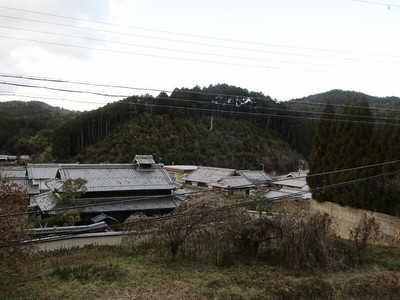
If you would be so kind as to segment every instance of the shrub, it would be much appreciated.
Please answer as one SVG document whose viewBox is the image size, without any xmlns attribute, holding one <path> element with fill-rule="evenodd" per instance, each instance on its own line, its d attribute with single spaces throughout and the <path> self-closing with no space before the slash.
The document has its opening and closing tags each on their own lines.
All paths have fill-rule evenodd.
<svg viewBox="0 0 400 300">
<path fill-rule="evenodd" d="M 375 240 L 376 240 L 380 232 L 379 225 L 376 221 L 374 217 L 368 217 L 365 213 L 357 225 L 349 231 L 349 237 L 353 244 L 354 258 L 360 262 L 363 257 L 365 256 L 366 250 L 369 244 Z"/>
<path fill-rule="evenodd" d="M 277 226 L 280 237 L 279 241 L 280 245 L 280 253 L 284 261 L 288 267 L 299 271 L 304 270 L 310 270 L 324 268 L 336 269 L 344 267 L 343 262 L 343 257 L 337 253 L 333 244 L 335 238 L 330 229 L 331 218 L 326 214 L 315 213 L 313 214 L 304 211 L 300 211 L 289 214 L 284 214 L 277 219 Z"/>
<path fill-rule="evenodd" d="M 220 210 L 219 208 L 230 203 L 228 200 L 217 194 L 204 193 L 193 198 L 189 202 L 184 202 L 170 215 L 172 218 L 155 223 L 146 223 L 146 218 L 143 216 L 133 216 L 130 220 L 137 220 L 139 222 L 135 228 L 130 228 L 131 234 L 127 240 L 133 242 L 144 235 L 148 236 L 147 241 L 152 253 L 158 256 L 168 256 L 175 260 L 178 255 L 187 258 L 195 258 L 212 259 L 219 265 L 231 264 L 232 255 L 237 254 L 239 250 L 240 240 L 242 238 L 244 226 L 249 222 L 250 218 L 243 209 L 226 209 Z M 173 216 L 178 214 L 180 216 L 176 218 Z"/>
<path fill-rule="evenodd" d="M 22 259 L 27 257 L 30 254 L 31 244 L 21 243 L 21 241 L 25 240 L 29 237 L 26 230 L 28 226 L 28 219 L 26 215 L 18 215 L 14 216 L 0 217 L 0 236 L 1 244 L 5 247 L 0 247 L 0 259 L 4 259 L 12 269 L 18 271 Z M 0 178 L 0 214 L 19 213 L 27 212 L 28 196 L 25 190 L 22 190 L 20 186 L 4 178 Z"/>
</svg>

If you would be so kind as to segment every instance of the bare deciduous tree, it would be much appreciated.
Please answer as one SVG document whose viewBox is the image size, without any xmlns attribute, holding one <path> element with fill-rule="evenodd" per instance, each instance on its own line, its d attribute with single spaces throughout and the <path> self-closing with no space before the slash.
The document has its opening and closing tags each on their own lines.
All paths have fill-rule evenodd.
<svg viewBox="0 0 400 300">
<path fill-rule="evenodd" d="M 6 262 L 11 266 L 17 268 L 24 257 L 25 258 L 29 253 L 30 245 L 20 242 L 28 238 L 27 230 L 28 220 L 27 215 L 18 215 L 14 216 L 0 217 L 0 238 L 1 242 L 0 253 L 0 259 Z M 5 178 L 0 178 L 0 214 L 5 214 L 26 212 L 28 203 L 28 193 L 18 185 Z"/>
</svg>

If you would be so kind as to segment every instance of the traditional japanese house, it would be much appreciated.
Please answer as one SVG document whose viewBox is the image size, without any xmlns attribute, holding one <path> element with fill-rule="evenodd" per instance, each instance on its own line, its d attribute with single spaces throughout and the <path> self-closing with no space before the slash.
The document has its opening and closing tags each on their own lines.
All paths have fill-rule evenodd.
<svg viewBox="0 0 400 300">
<path fill-rule="evenodd" d="M 82 197 L 73 201 L 77 205 L 83 205 L 79 209 L 82 219 L 87 222 L 98 214 L 105 214 L 122 222 L 134 212 L 142 212 L 149 214 L 169 212 L 176 208 L 176 204 L 173 198 L 172 192 L 175 186 L 161 164 L 156 164 L 151 155 L 137 155 L 132 164 L 90 164 L 60 165 L 55 178 L 47 181 L 46 184 L 50 188 L 51 192 L 35 197 L 36 201 L 40 207 L 47 211 L 56 207 L 57 203 L 61 203 L 64 194 L 63 185 L 68 180 L 84 179 L 86 183 L 84 188 L 86 192 Z"/>
</svg>

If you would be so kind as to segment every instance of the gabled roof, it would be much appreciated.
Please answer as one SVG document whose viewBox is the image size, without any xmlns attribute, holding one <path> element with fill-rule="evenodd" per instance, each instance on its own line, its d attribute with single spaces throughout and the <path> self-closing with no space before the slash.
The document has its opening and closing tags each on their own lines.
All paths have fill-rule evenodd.
<svg viewBox="0 0 400 300">
<path fill-rule="evenodd" d="M 253 183 L 243 176 L 229 176 L 221 179 L 215 182 L 209 183 L 208 185 L 219 188 L 234 189 L 236 189 L 254 187 Z"/>
<path fill-rule="evenodd" d="M 90 220 L 95 223 L 102 222 L 104 222 L 104 220 L 111 220 L 118 223 L 119 221 L 116 219 L 102 212 L 97 215 L 91 218 Z"/>
<path fill-rule="evenodd" d="M 55 178 L 59 165 L 57 164 L 28 164 L 27 167 L 28 178 L 31 179 L 46 179 Z"/>
<path fill-rule="evenodd" d="M 312 198 L 311 193 L 297 189 L 286 188 L 282 188 L 278 190 L 270 190 L 266 192 L 264 197 L 267 199 L 284 198 L 288 198 L 292 197 L 299 198 L 308 199 Z"/>
<path fill-rule="evenodd" d="M 10 160 L 16 160 L 17 158 L 17 156 L 9 155 L 0 155 L 0 160 L 7 160 L 5 161 Z"/>
<path fill-rule="evenodd" d="M 245 177 L 254 184 L 258 185 L 261 184 L 265 184 L 271 181 L 273 181 L 272 180 L 266 172 L 262 170 L 240 170 L 236 172 Z"/>
<path fill-rule="evenodd" d="M 197 167 L 199 166 L 191 165 L 166 165 L 165 164 L 164 169 L 170 172 L 175 172 L 186 173 L 191 172 L 199 168 Z"/>
<path fill-rule="evenodd" d="M 134 163 L 141 165 L 150 165 L 155 164 L 155 162 L 152 155 L 136 155 L 133 162 Z"/>
<path fill-rule="evenodd" d="M 25 176 L 26 177 L 7 177 L 7 179 L 11 182 L 16 184 L 21 188 L 26 191 L 29 195 L 39 194 L 40 192 L 38 185 L 33 185 L 31 181 Z"/>
<path fill-rule="evenodd" d="M 274 182 L 275 185 L 279 185 L 284 186 L 296 188 L 300 189 L 307 185 L 305 178 L 301 178 L 303 179 L 286 179 Z"/>
<path fill-rule="evenodd" d="M 28 230 L 29 234 L 39 235 L 58 234 L 56 235 L 73 234 L 81 233 L 102 232 L 109 231 L 111 230 L 109 226 L 104 222 L 96 222 L 98 223 L 88 225 L 70 226 L 55 227 L 45 228 L 33 228 Z"/>
<path fill-rule="evenodd" d="M 55 208 L 57 200 L 57 197 L 50 191 L 45 193 L 44 193 L 34 196 L 34 200 L 38 205 L 41 211 L 50 211 L 50 210 Z"/>
<path fill-rule="evenodd" d="M 0 175 L 3 175 L 4 177 L 11 178 L 26 178 L 26 173 L 27 173 L 26 169 L 0 169 Z"/>
<path fill-rule="evenodd" d="M 299 190 L 300 189 L 292 188 L 282 188 L 278 191 L 290 194 L 303 193 L 301 196 L 297 196 L 305 199 L 310 199 L 312 198 L 312 194 L 309 192 L 308 191 L 309 189 L 307 185 L 306 186 Z"/>
<path fill-rule="evenodd" d="M 138 200 L 139 199 L 134 199 L 130 201 L 125 201 L 120 203 L 116 202 L 114 203 L 106 204 L 91 206 L 84 207 L 81 212 L 88 213 L 113 212 L 126 211 L 130 211 L 134 212 L 155 210 L 176 209 L 177 205 L 173 200 L 173 196 L 166 196 L 164 197 L 159 197 L 142 199 Z"/>
<path fill-rule="evenodd" d="M 308 175 L 309 171 L 310 170 L 298 170 L 300 171 L 295 171 L 291 172 L 287 175 L 285 177 L 289 178 L 293 178 L 304 177 Z"/>
<path fill-rule="evenodd" d="M 209 183 L 217 181 L 225 177 L 233 175 L 236 171 L 233 169 L 218 168 L 208 167 L 199 166 L 198 169 L 187 175 L 182 177 L 181 179 L 187 181 L 199 182 L 204 183 Z"/>
<path fill-rule="evenodd" d="M 79 210 L 84 213 L 118 212 L 119 211 L 143 211 L 152 210 L 175 209 L 177 205 L 173 199 L 173 196 L 169 196 L 159 197 L 155 196 L 150 198 L 147 197 L 143 198 L 132 197 L 114 198 L 95 199 L 95 201 L 91 202 L 93 199 L 86 198 L 77 200 L 82 200 L 85 206 Z M 47 192 L 35 196 L 34 199 L 42 211 L 46 211 L 49 213 L 55 213 L 50 211 L 56 207 L 57 197 L 51 192 Z"/>
<path fill-rule="evenodd" d="M 46 181 L 45 180 L 45 184 L 51 191 L 55 192 L 62 191 L 63 182 L 58 178 L 53 178 Z"/>
<path fill-rule="evenodd" d="M 69 179 L 74 179 L 81 178 L 86 180 L 86 192 L 113 191 L 123 191 L 146 190 L 173 190 L 175 186 L 166 172 L 161 165 L 157 164 L 148 169 L 142 170 L 135 164 L 77 164 L 75 165 L 61 165 L 56 177 L 62 181 L 52 181 L 45 183 L 51 188 L 57 187 L 60 192 L 60 183 L 64 182 Z"/>
</svg>

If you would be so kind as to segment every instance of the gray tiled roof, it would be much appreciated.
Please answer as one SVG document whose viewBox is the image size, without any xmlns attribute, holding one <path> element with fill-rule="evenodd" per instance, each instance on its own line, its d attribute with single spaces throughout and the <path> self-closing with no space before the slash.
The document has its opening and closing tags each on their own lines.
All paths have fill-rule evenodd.
<svg viewBox="0 0 400 300">
<path fill-rule="evenodd" d="M 198 169 L 185 176 L 182 177 L 182 180 L 197 182 L 208 183 L 214 182 L 220 180 L 220 179 L 234 174 L 235 170 L 233 169 L 215 168 L 211 167 L 207 167 L 199 166 Z"/>
<path fill-rule="evenodd" d="M 278 191 L 289 194 L 304 193 L 300 196 L 297 196 L 305 199 L 310 199 L 312 198 L 312 194 L 309 192 L 308 191 L 309 189 L 307 185 L 306 186 L 299 190 L 300 189 L 292 188 L 282 188 Z"/>
<path fill-rule="evenodd" d="M 282 191 L 276 190 L 270 190 L 265 193 L 264 197 L 268 199 L 280 197 L 287 197 L 288 195 L 288 193 Z"/>
<path fill-rule="evenodd" d="M 3 175 L 4 177 L 11 178 L 9 177 L 16 178 L 26 178 L 26 169 L 0 169 L 0 175 Z"/>
<path fill-rule="evenodd" d="M 31 195 L 38 194 L 40 193 L 38 185 L 33 185 L 31 181 L 26 176 L 24 177 L 7 177 L 9 181 L 16 184 L 20 187 L 25 190 Z"/>
<path fill-rule="evenodd" d="M 136 155 L 134 159 L 134 163 L 141 164 L 155 164 L 155 162 L 152 155 Z"/>
<path fill-rule="evenodd" d="M 30 229 L 27 231 L 31 234 L 40 235 L 57 234 L 59 235 L 63 234 L 80 233 L 99 232 L 110 231 L 110 227 L 103 221 L 104 222 L 100 222 L 93 224 L 88 225 L 72 226 L 55 227 L 45 228 L 36 228 Z"/>
<path fill-rule="evenodd" d="M 238 189 L 241 188 L 254 187 L 254 184 L 243 176 L 229 176 L 221 179 L 215 182 L 209 183 L 209 185 L 220 188 L 234 188 Z"/>
<path fill-rule="evenodd" d="M 52 178 L 54 179 L 50 179 L 46 181 L 45 180 L 45 184 L 51 191 L 55 192 L 63 190 L 62 189 L 63 182 L 59 179 L 58 178 Z"/>
<path fill-rule="evenodd" d="M 302 179 L 290 179 L 288 180 L 286 179 L 274 182 L 275 185 L 279 185 L 283 186 L 292 187 L 300 189 L 307 185 L 305 178 L 300 178 Z"/>
<path fill-rule="evenodd" d="M 17 158 L 17 156 L 9 155 L 0 155 L 0 160 L 16 160 Z"/>
<path fill-rule="evenodd" d="M 285 176 L 289 178 L 290 177 L 296 178 L 300 177 L 304 177 L 308 175 L 309 171 L 310 170 L 302 170 L 298 171 L 295 171 L 291 172 L 287 175 Z"/>
<path fill-rule="evenodd" d="M 31 179 L 46 179 L 55 178 L 59 165 L 57 164 L 28 164 L 27 167 L 28 178 Z"/>
<path fill-rule="evenodd" d="M 173 209 L 177 206 L 172 196 L 167 196 L 159 197 L 155 196 L 151 198 L 126 197 L 120 198 L 117 197 L 113 198 L 95 198 L 97 199 L 84 198 L 78 199 L 77 205 L 84 204 L 86 207 L 81 208 L 80 211 L 86 213 L 114 212 L 119 211 L 143 211 L 150 210 Z M 50 211 L 56 207 L 57 197 L 51 192 L 47 192 L 35 196 L 34 199 L 42 211 Z"/>
<path fill-rule="evenodd" d="M 245 177 L 249 180 L 254 184 L 266 184 L 266 183 L 271 181 L 272 179 L 268 176 L 267 172 L 266 174 L 263 170 L 241 170 L 236 172 Z"/>
<path fill-rule="evenodd" d="M 29 192 L 30 188 L 29 182 L 27 177 L 23 178 L 19 177 L 15 178 L 9 177 L 8 178 L 9 181 L 18 185 L 23 189 Z"/>
<path fill-rule="evenodd" d="M 34 200 L 38 205 L 41 211 L 48 211 L 55 208 L 57 200 L 57 198 L 51 191 L 34 196 Z"/>
<path fill-rule="evenodd" d="M 93 206 L 89 206 L 82 209 L 82 212 L 89 213 L 109 212 L 126 211 L 141 211 L 156 210 L 171 209 L 175 209 L 177 205 L 173 200 L 173 196 L 167 196 L 160 198 L 151 198 L 139 200 L 136 199 L 131 201 L 125 201 L 122 203 L 116 203 L 100 205 Z"/>
<path fill-rule="evenodd" d="M 108 191 L 123 191 L 146 190 L 171 190 L 175 188 L 174 184 L 162 166 L 157 164 L 148 169 L 143 170 L 138 169 L 138 165 L 134 164 L 81 164 L 77 165 L 60 165 L 59 173 L 60 179 L 64 182 L 68 179 L 72 179 L 81 178 L 87 180 L 86 187 L 87 192 Z"/>
</svg>

